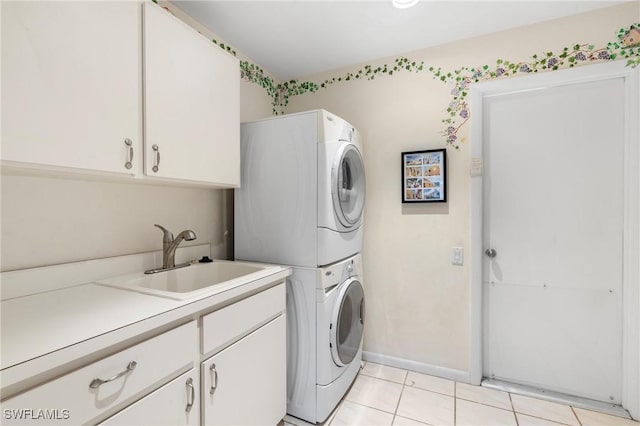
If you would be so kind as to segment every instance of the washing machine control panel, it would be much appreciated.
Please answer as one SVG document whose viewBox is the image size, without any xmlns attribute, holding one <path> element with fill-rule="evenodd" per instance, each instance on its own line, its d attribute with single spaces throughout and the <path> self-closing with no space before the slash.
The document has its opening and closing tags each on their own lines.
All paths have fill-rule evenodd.
<svg viewBox="0 0 640 426">
<path fill-rule="evenodd" d="M 361 275 L 362 268 L 361 261 L 361 257 L 358 253 L 358 255 L 325 267 L 318 269 L 318 277 L 317 284 L 318 288 L 326 289 L 342 283 L 348 278 Z"/>
</svg>

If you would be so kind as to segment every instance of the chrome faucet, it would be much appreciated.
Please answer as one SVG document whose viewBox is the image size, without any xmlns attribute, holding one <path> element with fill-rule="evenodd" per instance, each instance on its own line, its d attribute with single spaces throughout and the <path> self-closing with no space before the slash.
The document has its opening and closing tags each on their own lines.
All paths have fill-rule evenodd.
<svg viewBox="0 0 640 426">
<path fill-rule="evenodd" d="M 191 230 L 185 230 L 179 233 L 177 237 L 174 238 L 172 233 L 162 226 L 157 224 L 153 225 L 157 227 L 163 232 L 163 263 L 162 267 L 145 271 L 145 274 L 150 274 L 185 267 L 190 265 L 189 262 L 177 265 L 175 263 L 175 251 L 180 243 L 184 240 L 191 241 L 196 239 L 196 234 Z"/>
</svg>

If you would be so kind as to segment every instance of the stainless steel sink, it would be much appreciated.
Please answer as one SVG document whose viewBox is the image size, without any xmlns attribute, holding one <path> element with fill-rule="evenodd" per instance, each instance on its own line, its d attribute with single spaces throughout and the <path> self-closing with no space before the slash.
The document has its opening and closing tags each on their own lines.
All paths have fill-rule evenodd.
<svg viewBox="0 0 640 426">
<path fill-rule="evenodd" d="M 126 275 L 97 281 L 98 284 L 179 300 L 186 300 L 200 296 L 204 297 L 230 289 L 270 274 L 278 267 L 274 266 L 244 262 L 216 261 L 211 263 L 194 264 L 185 268 L 177 269 L 150 275 L 146 275 L 142 273 Z"/>
</svg>

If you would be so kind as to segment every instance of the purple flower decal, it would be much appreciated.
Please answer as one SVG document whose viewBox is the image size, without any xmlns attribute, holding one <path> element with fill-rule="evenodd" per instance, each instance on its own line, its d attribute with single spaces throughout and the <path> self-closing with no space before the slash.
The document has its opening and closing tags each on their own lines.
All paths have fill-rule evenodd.
<svg viewBox="0 0 640 426">
<path fill-rule="evenodd" d="M 529 72 L 531 71 L 530 67 L 526 64 L 522 64 L 524 65 L 521 65 L 520 70 L 522 72 Z"/>
<path fill-rule="evenodd" d="M 447 128 L 447 133 L 450 135 L 454 133 L 456 129 L 453 127 L 451 126 Z"/>
<path fill-rule="evenodd" d="M 605 51 L 602 51 L 598 53 L 598 59 L 609 59 L 610 57 L 609 53 Z"/>
<path fill-rule="evenodd" d="M 582 52 L 578 52 L 575 56 L 575 58 L 579 61 L 585 61 L 587 59 L 586 55 Z"/>
<path fill-rule="evenodd" d="M 467 119 L 469 117 L 469 113 L 467 109 L 463 109 L 460 113 L 459 115 L 464 119 Z"/>
<path fill-rule="evenodd" d="M 550 67 L 556 66 L 558 63 L 559 62 L 557 58 L 553 57 L 549 59 L 547 63 L 547 66 Z"/>
<path fill-rule="evenodd" d="M 456 86 L 453 90 L 452 88 L 451 95 L 456 96 L 460 95 L 458 94 L 460 93 L 458 88 Z"/>
<path fill-rule="evenodd" d="M 457 141 L 457 136 L 452 134 L 448 136 L 448 141 L 451 143 L 455 141 L 456 139 Z"/>
<path fill-rule="evenodd" d="M 500 67 L 496 69 L 496 76 L 498 77 L 502 76 L 505 72 L 505 69 L 501 67 Z"/>
</svg>

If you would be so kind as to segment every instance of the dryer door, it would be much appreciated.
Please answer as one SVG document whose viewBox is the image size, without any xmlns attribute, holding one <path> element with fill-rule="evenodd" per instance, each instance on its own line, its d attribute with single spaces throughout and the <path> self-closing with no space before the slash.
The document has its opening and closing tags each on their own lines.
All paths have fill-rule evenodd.
<svg viewBox="0 0 640 426">
<path fill-rule="evenodd" d="M 349 364 L 354 358 L 358 352 L 363 335 L 365 307 L 364 294 L 363 288 L 360 282 L 355 278 L 350 278 L 341 285 L 332 318 L 331 327 L 331 349 L 334 362 L 339 366 L 344 366 Z"/>
<path fill-rule="evenodd" d="M 337 159 L 332 168 L 332 196 L 334 208 L 337 217 L 342 225 L 347 228 L 355 227 L 359 226 L 364 207 L 365 193 L 365 174 L 363 160 L 358 148 L 354 144 L 345 142 L 338 151 Z"/>
</svg>

